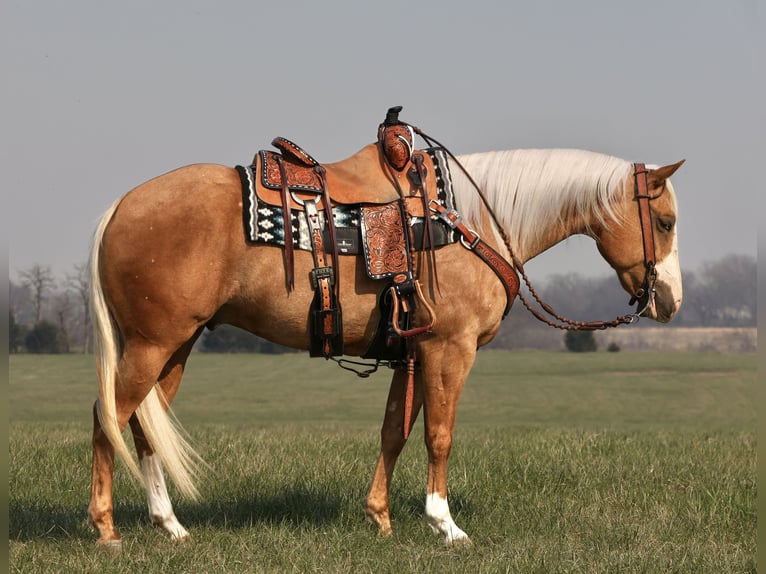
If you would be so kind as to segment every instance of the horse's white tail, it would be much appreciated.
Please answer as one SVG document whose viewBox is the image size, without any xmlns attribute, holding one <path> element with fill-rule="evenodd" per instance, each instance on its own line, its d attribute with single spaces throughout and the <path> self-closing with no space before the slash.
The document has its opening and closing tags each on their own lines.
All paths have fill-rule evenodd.
<svg viewBox="0 0 766 574">
<path fill-rule="evenodd" d="M 94 328 L 94 344 L 99 393 L 96 411 L 102 428 L 119 458 L 123 460 L 133 475 L 143 484 L 143 476 L 135 459 L 128 449 L 117 421 L 115 387 L 118 383 L 117 369 L 122 349 L 122 342 L 118 327 L 107 305 L 100 278 L 99 263 L 102 239 L 106 228 L 118 206 L 118 200 L 104 213 L 94 235 L 90 261 L 90 298 L 91 312 Z M 166 412 L 167 402 L 159 385 L 155 384 L 150 393 L 139 406 L 136 413 L 149 444 L 162 462 L 165 469 L 182 494 L 196 500 L 199 496 L 194 480 L 204 462 L 184 437 L 184 433 L 170 411 Z"/>
</svg>

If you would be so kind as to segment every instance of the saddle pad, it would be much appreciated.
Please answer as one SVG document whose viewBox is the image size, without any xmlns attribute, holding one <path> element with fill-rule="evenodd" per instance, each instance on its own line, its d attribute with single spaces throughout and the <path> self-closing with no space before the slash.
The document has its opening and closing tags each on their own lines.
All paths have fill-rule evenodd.
<svg viewBox="0 0 766 574">
<path fill-rule="evenodd" d="M 258 176 L 255 165 L 248 166 L 236 166 L 242 185 L 243 207 L 243 221 L 246 240 L 250 243 L 261 243 L 284 246 L 285 242 L 284 220 L 281 207 L 265 203 L 256 195 L 256 180 Z M 433 162 L 436 181 L 436 200 L 449 209 L 454 209 L 454 197 L 447 155 L 441 148 L 428 148 L 422 151 L 428 154 Z M 332 210 L 336 228 L 339 230 L 339 238 L 355 234 L 360 235 L 360 207 L 356 205 L 337 205 Z M 291 210 L 290 216 L 294 248 L 308 251 L 312 250 L 308 224 L 304 210 Z M 340 254 L 355 255 L 360 251 L 354 249 L 340 249 Z M 446 243 L 455 242 L 453 234 L 449 233 Z M 324 226 L 324 211 L 319 211 L 322 228 Z M 431 217 L 434 221 L 439 222 L 437 218 Z"/>
</svg>

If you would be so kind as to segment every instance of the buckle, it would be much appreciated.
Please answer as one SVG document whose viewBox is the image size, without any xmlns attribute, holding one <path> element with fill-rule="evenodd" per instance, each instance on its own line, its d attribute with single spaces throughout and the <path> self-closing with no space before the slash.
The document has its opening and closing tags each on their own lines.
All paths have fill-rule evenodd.
<svg viewBox="0 0 766 574">
<path fill-rule="evenodd" d="M 394 283 L 393 287 L 399 297 L 409 297 L 416 291 L 415 282 L 410 273 L 398 275 L 393 279 Z"/>
<path fill-rule="evenodd" d="M 330 285 L 334 285 L 334 275 L 333 268 L 328 266 L 323 267 L 318 267 L 311 270 L 310 275 L 310 280 L 312 289 L 316 290 L 321 279 L 328 279 L 330 284 Z"/>
<path fill-rule="evenodd" d="M 473 240 L 470 244 L 467 241 L 467 236 L 461 234 L 460 239 L 461 244 L 469 251 L 473 250 L 479 243 L 481 240 L 481 238 L 477 232 L 472 229 L 468 230 L 475 236 Z"/>
<path fill-rule="evenodd" d="M 462 222 L 462 216 L 453 208 L 448 208 L 440 204 L 434 200 L 429 201 L 429 210 L 437 214 L 437 218 L 441 220 L 453 230 Z M 434 203 L 437 207 L 433 207 Z"/>
</svg>

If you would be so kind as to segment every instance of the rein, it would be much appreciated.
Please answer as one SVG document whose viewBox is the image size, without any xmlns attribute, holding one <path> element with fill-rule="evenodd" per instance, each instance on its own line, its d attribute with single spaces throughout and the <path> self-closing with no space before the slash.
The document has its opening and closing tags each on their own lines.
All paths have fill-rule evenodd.
<svg viewBox="0 0 766 574">
<path fill-rule="evenodd" d="M 542 322 L 555 328 L 571 331 L 586 331 L 603 330 L 625 324 L 637 323 L 640 317 L 652 304 L 654 299 L 656 278 L 654 241 L 649 202 L 663 194 L 665 187 L 655 196 L 649 195 L 647 177 L 648 171 L 643 163 L 634 163 L 634 198 L 637 202 L 642 231 L 645 271 L 642 287 L 630 299 L 629 306 L 637 302 L 643 307 L 634 313 L 619 316 L 610 321 L 594 321 L 582 322 L 569 319 L 559 314 L 548 304 L 542 300 L 532 285 L 521 262 L 515 255 L 508 236 L 503 228 L 480 187 L 453 153 L 436 139 L 429 136 L 415 126 L 411 126 L 414 132 L 422 137 L 430 145 L 440 146 L 460 168 L 477 192 L 509 252 L 513 265 L 520 274 L 533 298 L 547 314 L 556 320 L 551 320 L 531 305 L 520 290 L 518 295 L 526 309 Z M 479 235 L 464 226 L 455 226 L 462 235 L 461 241 L 465 247 L 472 251 L 473 240 Z M 510 300 L 506 309 L 510 307 Z"/>
</svg>

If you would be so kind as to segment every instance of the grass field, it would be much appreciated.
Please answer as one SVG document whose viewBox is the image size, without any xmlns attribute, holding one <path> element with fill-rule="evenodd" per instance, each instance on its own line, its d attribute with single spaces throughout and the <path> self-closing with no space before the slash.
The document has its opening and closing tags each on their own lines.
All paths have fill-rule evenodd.
<svg viewBox="0 0 766 574">
<path fill-rule="evenodd" d="M 90 470 L 90 411 L 95 391 L 92 356 L 10 356 L 10 565 L 13 572 L 754 572 L 756 568 L 756 356 L 719 354 L 482 352 L 462 396 L 450 469 L 450 500 L 453 518 L 475 541 L 472 549 L 445 548 L 423 520 L 426 456 L 419 424 L 395 472 L 391 504 L 395 536 L 381 540 L 363 518 L 363 503 L 377 454 L 379 428 L 391 372 L 383 371 L 364 381 L 322 360 L 301 355 L 193 355 L 174 409 L 213 470 L 201 485 L 204 501 L 192 504 L 174 497 L 177 516 L 192 533 L 193 541 L 176 546 L 149 524 L 143 492 L 118 468 L 115 495 L 115 519 L 124 539 L 123 552 L 116 557 L 95 550 L 95 534 L 85 522 Z"/>
</svg>

